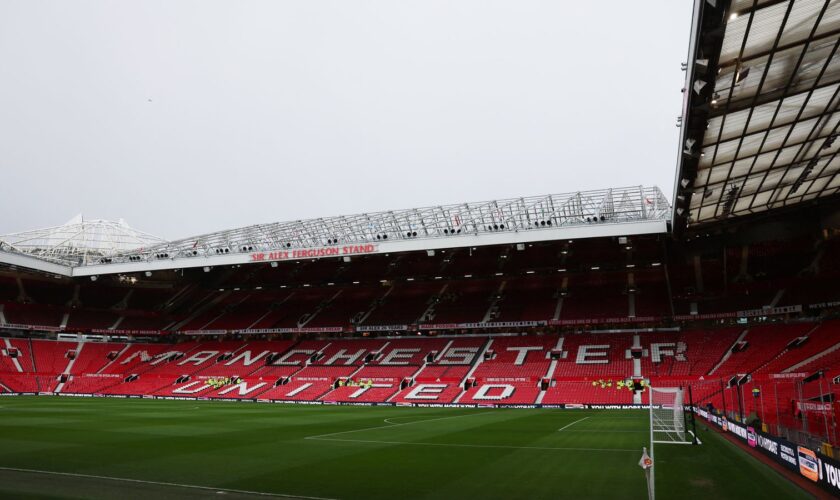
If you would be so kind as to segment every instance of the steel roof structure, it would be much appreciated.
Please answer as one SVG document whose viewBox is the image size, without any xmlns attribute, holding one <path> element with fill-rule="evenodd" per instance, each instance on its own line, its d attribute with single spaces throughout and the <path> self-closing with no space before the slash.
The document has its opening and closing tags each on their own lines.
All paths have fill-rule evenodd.
<svg viewBox="0 0 840 500">
<path fill-rule="evenodd" d="M 40 232 L 29 232 L 0 238 L 7 243 L 0 245 L 0 262 L 67 276 L 92 276 L 110 274 L 331 257 L 350 258 L 355 255 L 492 245 L 579 238 L 659 233 L 667 232 L 672 207 L 658 187 L 630 187 L 439 206 L 257 225 L 167 242 L 139 238 L 130 243 L 120 235 L 85 239 L 98 242 L 98 250 L 83 249 L 78 245 L 65 252 L 61 238 L 39 239 Z"/>
<path fill-rule="evenodd" d="M 832 196 L 840 192 L 840 161 L 837 157 L 840 129 L 840 0 L 740 0 L 724 1 L 696 0 L 681 126 L 681 154 L 676 181 L 674 211 L 675 229 L 699 226 L 733 217 L 758 213 Z"/>
<path fill-rule="evenodd" d="M 86 219 L 80 214 L 59 226 L 27 231 L 0 236 L 0 251 L 13 252 L 37 258 L 49 262 L 65 266 L 75 266 L 105 259 L 123 252 L 161 244 L 165 240 L 132 228 L 123 220 L 113 221 L 98 219 Z"/>
</svg>

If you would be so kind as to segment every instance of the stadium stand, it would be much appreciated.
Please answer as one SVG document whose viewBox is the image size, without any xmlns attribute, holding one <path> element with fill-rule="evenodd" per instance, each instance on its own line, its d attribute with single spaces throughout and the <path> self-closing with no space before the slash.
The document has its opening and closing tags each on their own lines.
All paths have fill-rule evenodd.
<svg viewBox="0 0 840 500">
<path fill-rule="evenodd" d="M 782 428 L 826 428 L 824 414 L 804 409 L 834 404 L 840 390 L 840 325 L 836 317 L 840 303 L 837 235 L 806 226 L 792 216 L 790 238 L 770 230 L 709 236 L 708 242 L 677 242 L 663 234 L 569 239 L 323 259 L 156 271 L 150 275 L 102 276 L 95 281 L 60 278 L 0 266 L 0 392 L 238 399 L 325 403 L 512 405 L 640 405 L 648 400 L 640 384 L 691 386 L 695 403 L 722 409 L 739 419 L 758 414 L 765 424 Z"/>
<path fill-rule="evenodd" d="M 800 401 L 834 400 L 840 389 L 830 378 L 840 373 L 840 345 L 837 320 L 785 322 L 656 332 L 531 334 L 527 335 L 423 336 L 281 340 L 233 340 L 197 339 L 171 343 L 72 341 L 12 338 L 0 338 L 0 391 L 8 393 L 46 393 L 303 401 L 342 403 L 507 405 L 625 405 L 646 403 L 646 393 L 628 389 L 630 378 L 655 384 L 692 386 L 696 404 L 737 410 L 745 415 L 759 414 L 769 426 L 818 429 L 824 426 L 822 414 L 797 410 Z M 805 375 L 819 371 L 826 373 L 821 383 L 802 381 Z M 749 397 L 754 388 L 763 397 Z"/>
</svg>

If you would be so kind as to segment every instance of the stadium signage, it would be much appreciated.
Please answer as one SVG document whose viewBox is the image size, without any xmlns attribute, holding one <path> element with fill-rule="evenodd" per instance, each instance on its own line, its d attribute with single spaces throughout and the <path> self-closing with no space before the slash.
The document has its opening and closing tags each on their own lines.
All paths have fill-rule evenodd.
<svg viewBox="0 0 840 500">
<path fill-rule="evenodd" d="M 185 330 L 180 332 L 181 334 L 188 335 L 223 335 L 229 332 L 226 330 Z"/>
<path fill-rule="evenodd" d="M 802 312 L 802 305 L 794 305 L 792 306 L 786 306 L 739 311 L 737 313 L 739 317 L 755 317 L 769 315 L 777 315 Z"/>
<path fill-rule="evenodd" d="M 277 333 L 339 333 L 343 331 L 343 327 L 300 327 L 296 328 L 276 328 L 252 330 L 238 330 L 237 333 L 248 334 Z"/>
<path fill-rule="evenodd" d="M 797 401 L 796 404 L 797 410 L 800 412 L 829 412 L 833 409 L 831 403 L 805 402 Z"/>
<path fill-rule="evenodd" d="M 2 325 L 3 328 L 12 329 L 28 330 L 53 331 L 59 331 L 64 330 L 60 327 L 40 325 L 29 325 L 19 324 L 7 323 Z"/>
<path fill-rule="evenodd" d="M 804 378 L 808 376 L 808 373 L 800 372 L 793 372 L 789 373 L 770 374 L 769 378 L 774 379 L 793 379 Z"/>
<path fill-rule="evenodd" d="M 808 307 L 810 309 L 815 309 L 830 308 L 840 306 L 840 301 L 832 301 L 828 302 L 824 302 L 812 304 L 809 304 Z"/>
<path fill-rule="evenodd" d="M 362 245 L 330 246 L 317 248 L 286 250 L 266 252 L 257 252 L 249 254 L 251 262 L 263 262 L 318 258 L 327 257 L 335 257 L 377 253 L 380 250 L 378 244 L 366 244 Z"/>
<path fill-rule="evenodd" d="M 372 331 L 405 331 L 409 330 L 409 325 L 402 324 L 400 325 L 394 324 L 396 325 L 370 325 L 358 326 L 355 328 L 357 332 Z"/>
<path fill-rule="evenodd" d="M 321 401 L 286 399 L 247 398 L 240 397 L 227 398 L 200 396 L 168 396 L 144 395 L 102 394 L 37 392 L 12 392 L 10 393 L 0 393 L 0 397 L 28 396 L 41 395 L 69 397 L 136 399 L 174 400 L 185 401 L 221 401 L 229 403 L 247 402 L 251 403 L 310 405 L 318 406 L 325 405 L 348 406 L 394 406 L 424 408 L 503 408 L 536 409 L 540 408 L 553 409 L 577 409 L 584 410 L 588 409 L 607 410 L 649 410 L 651 405 L 629 404 L 516 404 L 485 402 L 469 404 L 463 403 L 409 402 L 360 402 L 338 401 Z M 835 466 L 836 474 L 840 474 L 840 461 Z M 653 405 L 654 410 L 663 407 L 659 405 Z"/>
<path fill-rule="evenodd" d="M 590 318 L 566 320 L 549 320 L 548 324 L 552 326 L 569 326 L 576 325 L 599 324 L 639 323 L 660 321 L 662 318 L 658 316 L 646 316 L 644 317 L 625 317 L 603 318 Z"/>
<path fill-rule="evenodd" d="M 737 311 L 738 312 L 728 312 L 700 314 L 676 315 L 672 318 L 676 320 L 692 320 L 715 319 L 738 318 L 758 317 L 762 316 L 781 315 L 802 312 L 802 305 L 793 305 L 791 306 L 786 306 Z"/>
<path fill-rule="evenodd" d="M 187 330 L 177 331 L 182 335 L 226 335 L 231 334 L 254 335 L 267 334 L 290 333 L 341 333 L 345 329 L 341 327 L 300 327 L 298 328 L 274 328 L 252 329 L 230 330 Z"/>
<path fill-rule="evenodd" d="M 506 322 L 462 323 L 430 324 L 419 325 L 419 329 L 422 330 L 450 329 L 467 328 L 471 328 L 475 329 L 484 328 L 501 328 L 522 327 L 543 326 L 547 324 L 547 321 L 510 321 Z"/>
<path fill-rule="evenodd" d="M 159 330 L 146 330 L 124 329 L 92 329 L 91 333 L 101 334 L 116 335 L 128 335 L 137 336 L 158 335 L 162 335 L 166 333 Z"/>
</svg>

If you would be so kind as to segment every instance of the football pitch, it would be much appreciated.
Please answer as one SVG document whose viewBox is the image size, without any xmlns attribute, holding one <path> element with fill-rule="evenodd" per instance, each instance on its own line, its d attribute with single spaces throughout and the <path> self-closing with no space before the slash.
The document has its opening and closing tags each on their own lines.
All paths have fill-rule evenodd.
<svg viewBox="0 0 840 500">
<path fill-rule="evenodd" d="M 0 398 L 0 498 L 260 498 L 271 497 L 328 499 L 459 498 L 647 498 L 644 475 L 638 463 L 648 439 L 648 413 L 640 410 L 606 411 L 573 410 L 322 406 L 192 401 L 31 396 Z M 803 491 L 698 422 L 697 429 L 702 445 L 656 445 L 656 498 L 808 498 Z"/>
</svg>

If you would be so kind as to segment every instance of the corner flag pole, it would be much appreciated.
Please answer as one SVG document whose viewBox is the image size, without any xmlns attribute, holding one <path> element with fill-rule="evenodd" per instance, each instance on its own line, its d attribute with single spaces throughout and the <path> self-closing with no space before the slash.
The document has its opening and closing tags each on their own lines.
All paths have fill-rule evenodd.
<svg viewBox="0 0 840 500">
<path fill-rule="evenodd" d="M 653 409 L 653 390 L 648 382 L 646 389 L 649 394 L 649 410 L 650 432 L 650 456 L 647 458 L 647 450 L 643 449 L 643 453 L 642 461 L 645 461 L 646 456 L 649 463 L 644 466 L 646 475 L 648 490 L 648 494 L 649 500 L 655 500 L 655 494 L 654 487 L 655 483 L 653 465 L 654 449 L 654 432 Z"/>
<path fill-rule="evenodd" d="M 644 469 L 647 484 L 648 496 L 648 500 L 654 500 L 653 475 L 653 459 L 649 456 L 647 452 L 647 448 L 643 448 L 643 453 L 642 457 L 639 462 L 640 467 Z"/>
</svg>

